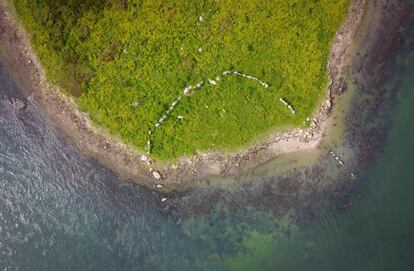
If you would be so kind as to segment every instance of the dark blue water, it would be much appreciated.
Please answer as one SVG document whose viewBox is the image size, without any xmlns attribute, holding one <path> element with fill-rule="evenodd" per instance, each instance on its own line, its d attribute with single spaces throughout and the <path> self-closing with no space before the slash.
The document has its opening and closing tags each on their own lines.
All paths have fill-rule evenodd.
<svg viewBox="0 0 414 271">
<path fill-rule="evenodd" d="M 164 215 L 159 204 L 159 196 L 137 186 L 122 182 L 112 173 L 91 160 L 82 157 L 78 151 L 65 142 L 51 125 L 45 121 L 29 98 L 26 109 L 22 109 L 20 101 L 25 100 L 10 81 L 1 65 L 0 68 L 0 266 L 0 270 L 121 270 L 140 266 L 140 270 L 166 270 L 170 268 L 178 270 L 189 266 L 192 252 L 197 248 L 196 244 L 184 235 L 180 228 L 168 217 Z"/>
</svg>

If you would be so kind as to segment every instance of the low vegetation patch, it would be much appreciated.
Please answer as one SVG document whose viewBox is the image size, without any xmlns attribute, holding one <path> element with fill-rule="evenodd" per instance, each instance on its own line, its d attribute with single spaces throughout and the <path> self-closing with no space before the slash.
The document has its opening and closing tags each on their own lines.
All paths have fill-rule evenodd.
<svg viewBox="0 0 414 271">
<path fill-rule="evenodd" d="M 331 42 L 336 31 L 346 15 L 349 0 L 257 0 L 179 0 L 13 0 L 18 16 L 32 36 L 32 43 L 46 70 L 49 79 L 75 98 L 81 109 L 89 114 L 95 124 L 102 126 L 143 151 L 149 151 L 154 158 L 172 159 L 210 149 L 227 150 L 249 143 L 258 135 L 279 127 L 303 125 L 304 120 L 311 115 L 320 101 L 324 98 L 327 85 L 327 63 Z"/>
</svg>

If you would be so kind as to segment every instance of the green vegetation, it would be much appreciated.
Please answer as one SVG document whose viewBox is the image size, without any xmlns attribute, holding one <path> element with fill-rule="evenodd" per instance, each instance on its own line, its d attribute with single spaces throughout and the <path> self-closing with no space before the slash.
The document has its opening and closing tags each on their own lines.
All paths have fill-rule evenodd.
<svg viewBox="0 0 414 271">
<path fill-rule="evenodd" d="M 208 149 L 230 149 L 251 142 L 255 136 L 275 128 L 290 125 L 301 125 L 324 96 L 327 83 L 326 65 L 331 42 L 335 32 L 346 15 L 349 0 L 282 0 L 232 0 L 226 1 L 204 0 L 195 1 L 151 0 L 13 0 L 17 13 L 32 36 L 32 43 L 46 69 L 49 79 L 75 97 L 82 110 L 89 113 L 93 121 L 144 151 L 148 138 L 148 130 L 153 128 L 152 143 L 152 155 L 157 158 L 170 159 Z M 154 125 L 186 87 L 217 76 L 227 70 L 236 70 L 256 77 L 269 84 L 269 88 L 264 88 L 257 82 L 238 76 L 224 76 L 217 85 L 206 84 L 189 96 L 185 96 L 160 127 L 155 130 Z M 279 100 L 281 97 L 295 108 L 296 114 L 292 114 Z"/>
</svg>

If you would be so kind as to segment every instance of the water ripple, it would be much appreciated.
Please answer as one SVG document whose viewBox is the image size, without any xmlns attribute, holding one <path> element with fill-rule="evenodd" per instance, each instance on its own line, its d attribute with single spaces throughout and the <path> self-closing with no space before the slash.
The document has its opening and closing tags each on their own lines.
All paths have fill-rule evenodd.
<svg viewBox="0 0 414 271">
<path fill-rule="evenodd" d="M 51 124 L 44 120 L 33 102 L 19 95 L 16 89 L 7 77 L 0 64 L 0 270 L 54 270 L 58 268 L 65 270 L 97 270 L 134 269 L 139 266 L 144 270 L 166 270 L 174 266 L 186 266 L 185 262 L 179 260 L 182 255 L 189 255 L 188 251 L 194 251 L 192 241 L 182 234 L 173 221 L 162 213 L 159 204 L 159 196 L 140 187 L 119 182 L 117 176 L 94 161 L 84 157 L 63 139 Z M 24 110 L 6 105 L 10 99 L 28 103 Z M 158 259 L 156 267 L 154 259 Z"/>
</svg>

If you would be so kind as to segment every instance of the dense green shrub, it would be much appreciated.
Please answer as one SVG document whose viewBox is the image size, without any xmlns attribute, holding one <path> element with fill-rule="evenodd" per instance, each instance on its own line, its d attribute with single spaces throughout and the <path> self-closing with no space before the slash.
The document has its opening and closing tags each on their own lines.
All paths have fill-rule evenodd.
<svg viewBox="0 0 414 271">
<path fill-rule="evenodd" d="M 251 142 L 255 136 L 275 128 L 290 125 L 301 125 L 324 96 L 327 83 L 326 65 L 331 42 L 335 32 L 346 15 L 349 0 L 259 0 L 229 0 L 225 1 L 207 0 L 81 0 L 13 0 L 17 13 L 32 36 L 32 42 L 51 80 L 73 95 L 83 111 L 88 112 L 95 123 L 103 126 L 143 151 L 148 137 L 147 132 L 163 114 L 186 86 L 214 77 L 226 70 L 236 70 L 253 75 L 268 83 L 270 88 L 265 89 L 258 83 L 241 77 L 229 76 L 222 79 L 217 86 L 206 84 L 190 96 L 183 99 L 164 124 L 154 131 L 152 155 L 165 160 L 207 149 L 230 149 Z M 280 96 L 290 102 L 296 111 L 295 116 L 279 101 Z M 177 119 L 178 114 L 184 116 L 183 120 Z"/>
</svg>

